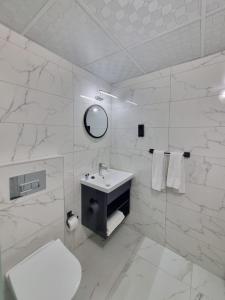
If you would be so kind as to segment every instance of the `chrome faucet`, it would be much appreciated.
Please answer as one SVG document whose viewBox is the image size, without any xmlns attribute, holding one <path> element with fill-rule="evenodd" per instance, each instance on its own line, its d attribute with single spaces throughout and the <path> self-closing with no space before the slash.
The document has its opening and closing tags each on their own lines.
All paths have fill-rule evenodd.
<svg viewBox="0 0 225 300">
<path fill-rule="evenodd" d="M 106 170 L 109 168 L 103 163 L 99 163 L 99 176 L 103 176 L 102 171 L 102 170 Z"/>
</svg>

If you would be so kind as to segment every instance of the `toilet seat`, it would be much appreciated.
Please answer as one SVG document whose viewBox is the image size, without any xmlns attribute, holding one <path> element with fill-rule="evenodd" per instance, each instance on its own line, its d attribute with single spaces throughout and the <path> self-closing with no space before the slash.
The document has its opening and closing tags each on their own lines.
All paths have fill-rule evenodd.
<svg viewBox="0 0 225 300">
<path fill-rule="evenodd" d="M 12 268 L 6 275 L 8 281 L 17 300 L 71 300 L 76 293 L 81 280 L 81 265 L 75 256 L 64 246 L 62 242 L 58 238 L 58 240 L 50 242 L 36 251 L 24 260 Z"/>
</svg>

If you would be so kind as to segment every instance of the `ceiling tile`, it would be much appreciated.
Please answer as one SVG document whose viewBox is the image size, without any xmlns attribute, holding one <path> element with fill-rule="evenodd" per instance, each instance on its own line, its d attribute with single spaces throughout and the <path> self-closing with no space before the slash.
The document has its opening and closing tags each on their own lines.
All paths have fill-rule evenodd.
<svg viewBox="0 0 225 300">
<path fill-rule="evenodd" d="M 147 72 L 151 72 L 157 70 L 181 63 L 186 61 L 194 59 L 200 56 L 200 22 L 197 22 L 190 25 L 184 27 L 143 44 L 129 50 L 130 53 L 136 60 Z"/>
<path fill-rule="evenodd" d="M 77 0 L 93 15 L 98 19 L 109 32 L 119 39 L 125 48 L 126 47 L 139 43 L 152 38 L 164 32 L 175 28 L 200 16 L 201 0 L 151 0 L 153 1 L 145 0 Z"/>
<path fill-rule="evenodd" d="M 115 52 L 118 51 L 117 47 L 108 37 L 104 32 L 80 7 L 74 0 L 59 0 L 42 16 L 28 32 L 26 35 L 33 40 L 59 55 L 80 66 L 88 64 L 98 59 Z"/>
<path fill-rule="evenodd" d="M 142 74 L 136 66 L 129 58 L 126 54 L 125 52 L 120 52 L 105 58 L 97 61 L 85 67 L 85 69 L 86 69 L 110 83 L 114 83 L 137 76 L 141 75 Z"/>
<path fill-rule="evenodd" d="M 22 31 L 25 27 L 33 18 L 45 4 L 48 0 L 37 0 L 33 1 L 29 0 L 0 0 L 0 19 L 2 23 L 8 26 L 18 32 L 22 32 Z"/>
<path fill-rule="evenodd" d="M 225 25 L 225 9 L 224 11 L 211 15 L 206 19 L 205 40 L 205 53 L 206 55 L 211 54 L 215 52 L 221 51 L 225 49 L 225 29 L 224 31 Z"/>
<path fill-rule="evenodd" d="M 223 0 L 206 0 L 206 11 L 207 13 L 223 7 L 225 7 L 225 1 Z"/>
</svg>

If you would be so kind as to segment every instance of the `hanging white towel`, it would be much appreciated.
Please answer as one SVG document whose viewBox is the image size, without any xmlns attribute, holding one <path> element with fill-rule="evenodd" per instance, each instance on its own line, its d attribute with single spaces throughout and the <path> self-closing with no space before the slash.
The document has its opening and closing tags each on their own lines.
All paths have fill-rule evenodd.
<svg viewBox="0 0 225 300">
<path fill-rule="evenodd" d="M 153 189 L 157 191 L 162 191 L 166 186 L 166 169 L 164 151 L 154 150 L 153 154 L 152 167 L 152 189 Z"/>
<path fill-rule="evenodd" d="M 185 170 L 183 153 L 173 152 L 171 153 L 170 154 L 169 163 L 167 179 L 167 186 L 175 189 L 180 193 L 185 193 Z"/>
<path fill-rule="evenodd" d="M 108 218 L 107 223 L 107 236 L 110 236 L 112 233 L 118 226 L 123 220 L 125 217 L 125 215 L 120 211 L 118 210 L 115 212 Z"/>
</svg>

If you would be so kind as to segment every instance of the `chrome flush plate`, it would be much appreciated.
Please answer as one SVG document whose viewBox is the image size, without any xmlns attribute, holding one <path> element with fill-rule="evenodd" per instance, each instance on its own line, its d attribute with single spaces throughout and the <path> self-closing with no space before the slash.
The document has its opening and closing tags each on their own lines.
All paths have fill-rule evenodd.
<svg viewBox="0 0 225 300">
<path fill-rule="evenodd" d="M 20 197 L 21 197 L 38 192 L 42 190 L 46 189 L 46 170 L 36 172 L 12 177 L 9 179 L 10 195 L 10 200 L 14 200 Z"/>
</svg>

